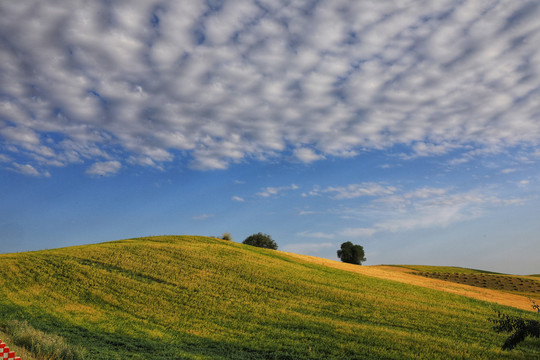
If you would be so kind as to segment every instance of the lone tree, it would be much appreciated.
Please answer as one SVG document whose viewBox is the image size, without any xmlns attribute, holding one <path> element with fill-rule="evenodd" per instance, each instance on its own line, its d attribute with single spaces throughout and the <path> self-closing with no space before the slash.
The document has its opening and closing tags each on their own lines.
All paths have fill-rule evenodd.
<svg viewBox="0 0 540 360">
<path fill-rule="evenodd" d="M 270 235 L 264 234 L 260 232 L 259 233 L 248 236 L 243 242 L 243 244 L 245 244 L 263 248 L 277 250 L 278 246 L 276 242 L 272 239 Z"/>
<path fill-rule="evenodd" d="M 364 250 L 361 245 L 356 245 L 348 241 L 341 244 L 341 249 L 337 251 L 337 255 L 341 260 L 343 262 L 361 265 L 362 261 L 366 261 Z"/>
</svg>

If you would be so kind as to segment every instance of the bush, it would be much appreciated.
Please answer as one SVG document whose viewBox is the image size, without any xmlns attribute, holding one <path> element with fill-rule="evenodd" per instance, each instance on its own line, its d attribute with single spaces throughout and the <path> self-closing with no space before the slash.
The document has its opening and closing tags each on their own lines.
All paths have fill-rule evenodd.
<svg viewBox="0 0 540 360">
<path fill-rule="evenodd" d="M 272 239 L 270 235 L 264 234 L 260 232 L 259 233 L 248 236 L 243 242 L 243 244 L 245 244 L 263 248 L 277 250 L 278 246 L 276 242 Z"/>
<path fill-rule="evenodd" d="M 232 241 L 232 237 L 230 233 L 226 232 L 224 234 L 223 232 L 221 239 L 229 241 Z"/>
<path fill-rule="evenodd" d="M 511 334 L 505 341 L 501 348 L 504 350 L 512 350 L 521 342 L 525 340 L 527 336 L 540 338 L 540 321 L 536 320 L 526 319 L 497 312 L 498 318 L 490 320 L 496 324 L 493 328 L 497 333 L 506 332 Z M 532 307 L 540 314 L 540 306 L 536 304 L 531 300 L 533 304 Z"/>
</svg>

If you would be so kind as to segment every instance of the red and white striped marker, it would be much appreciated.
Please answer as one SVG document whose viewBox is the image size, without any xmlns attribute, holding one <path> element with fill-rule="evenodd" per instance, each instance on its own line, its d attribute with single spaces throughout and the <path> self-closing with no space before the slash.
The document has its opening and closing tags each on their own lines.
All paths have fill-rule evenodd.
<svg viewBox="0 0 540 360">
<path fill-rule="evenodd" d="M 9 347 L 1 340 L 0 341 L 0 359 L 6 359 L 21 360 L 21 358 L 20 357 L 16 357 L 14 351 L 10 351 Z"/>
</svg>

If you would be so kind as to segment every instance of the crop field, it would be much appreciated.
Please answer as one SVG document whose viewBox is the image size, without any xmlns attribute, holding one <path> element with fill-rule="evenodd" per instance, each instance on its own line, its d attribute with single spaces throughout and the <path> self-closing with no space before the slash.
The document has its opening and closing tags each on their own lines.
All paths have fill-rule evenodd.
<svg viewBox="0 0 540 360">
<path fill-rule="evenodd" d="M 257 248 L 213 238 L 192 236 L 164 236 L 117 241 L 99 244 L 33 252 L 0 255 L 0 330 L 8 336 L 22 323 L 40 334 L 49 335 L 80 351 L 86 359 L 400 359 L 539 359 L 540 349 L 537 339 L 528 339 L 513 351 L 500 350 L 506 335 L 495 333 L 488 319 L 494 317 L 496 310 L 512 315 L 535 318 L 535 313 L 432 289 L 374 277 L 328 266 L 282 252 Z"/>
<path fill-rule="evenodd" d="M 440 279 L 453 282 L 492 289 L 507 291 L 526 294 L 540 294 L 540 280 L 530 279 L 526 277 L 518 276 L 497 275 L 487 274 L 447 273 L 443 272 L 423 272 L 416 274 L 423 276 Z"/>
<path fill-rule="evenodd" d="M 336 261 L 291 253 L 289 253 L 290 256 L 326 266 L 344 270 L 367 276 L 400 282 L 411 285 L 418 286 L 451 293 L 476 299 L 513 307 L 525 310 L 532 311 L 531 300 L 540 303 L 540 294 L 536 293 L 528 293 L 504 290 L 496 290 L 454 282 L 444 280 L 434 277 L 418 276 L 420 270 L 430 269 L 430 273 L 446 273 L 449 271 L 466 274 L 492 273 L 479 270 L 442 266 L 433 266 L 387 265 L 357 266 Z M 529 279 L 537 279 L 531 275 L 519 277 Z"/>
<path fill-rule="evenodd" d="M 436 279 L 483 288 L 497 290 L 529 297 L 537 299 L 540 298 L 540 280 L 537 275 L 533 275 L 523 276 L 502 274 L 473 269 L 454 267 L 411 265 L 400 265 L 399 268 L 409 269 L 411 274 L 419 275 L 429 278 Z"/>
</svg>

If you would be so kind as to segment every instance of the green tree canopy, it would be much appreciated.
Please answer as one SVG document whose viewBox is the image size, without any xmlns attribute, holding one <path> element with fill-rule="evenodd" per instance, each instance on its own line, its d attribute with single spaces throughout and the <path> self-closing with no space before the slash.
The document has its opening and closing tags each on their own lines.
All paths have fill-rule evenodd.
<svg viewBox="0 0 540 360">
<path fill-rule="evenodd" d="M 260 232 L 259 233 L 248 236 L 243 242 L 243 244 L 251 245 L 253 246 L 270 249 L 277 250 L 278 246 L 276 242 L 272 239 L 270 235 L 264 234 Z"/>
<path fill-rule="evenodd" d="M 348 241 L 341 244 L 341 249 L 337 251 L 337 255 L 341 260 L 343 262 L 361 265 L 362 261 L 366 261 L 364 250 L 361 245 L 356 245 Z"/>
</svg>

